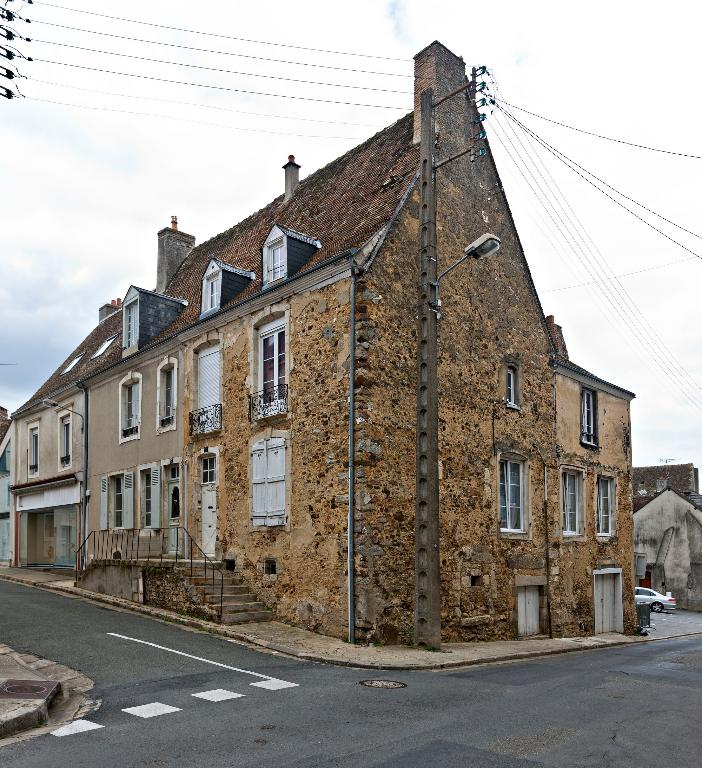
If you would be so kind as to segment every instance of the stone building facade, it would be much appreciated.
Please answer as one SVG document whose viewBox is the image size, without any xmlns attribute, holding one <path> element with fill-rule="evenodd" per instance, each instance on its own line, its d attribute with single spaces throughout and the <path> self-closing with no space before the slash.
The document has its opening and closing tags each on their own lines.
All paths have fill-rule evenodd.
<svg viewBox="0 0 702 768">
<path fill-rule="evenodd" d="M 90 390 L 90 424 L 104 424 L 100 466 L 91 471 L 91 521 L 97 521 L 95 481 L 126 465 L 104 441 L 115 443 L 125 425 L 113 417 L 121 395 L 108 389 L 131 383 L 135 373 L 154 378 L 159 359 L 178 360 L 178 423 L 165 454 L 179 455 L 185 522 L 205 555 L 240 573 L 258 596 L 284 620 L 331 635 L 347 634 L 348 538 L 355 544 L 353 608 L 358 639 L 413 643 L 416 354 L 416 295 L 420 192 L 418 181 L 418 94 L 430 87 L 437 98 L 467 83 L 464 61 L 436 42 L 415 58 L 415 111 L 301 182 L 292 155 L 285 167 L 285 195 L 225 232 L 195 247 L 193 238 L 161 230 L 157 292 L 132 288 L 102 333 L 119 335 L 122 343 L 99 365 L 77 374 Z M 442 287 L 438 375 L 442 625 L 444 640 L 494 639 L 543 634 L 564 635 L 633 628 L 632 533 L 626 510 L 631 507 L 629 403 L 633 395 L 569 362 L 561 330 L 544 316 L 487 141 L 480 137 L 480 153 L 467 154 L 437 171 L 438 268 L 451 264 L 479 236 L 489 231 L 501 238 L 501 250 L 486 260 L 465 262 Z M 479 130 L 476 108 L 464 91 L 436 109 L 437 162 L 462 151 Z M 353 501 L 355 526 L 348 532 L 349 500 Z"/>
</svg>

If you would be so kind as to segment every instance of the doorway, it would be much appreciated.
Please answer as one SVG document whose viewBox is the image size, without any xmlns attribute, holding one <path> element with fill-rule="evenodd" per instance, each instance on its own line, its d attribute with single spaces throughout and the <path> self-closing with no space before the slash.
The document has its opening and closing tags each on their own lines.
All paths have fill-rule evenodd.
<svg viewBox="0 0 702 768">
<path fill-rule="evenodd" d="M 539 586 L 521 586 L 517 588 L 517 603 L 518 633 L 520 637 L 535 635 L 540 634 L 540 590 Z"/>
<path fill-rule="evenodd" d="M 623 609 L 622 600 L 621 569 L 602 569 L 593 573 L 595 634 L 614 632 L 623 632 Z"/>
<path fill-rule="evenodd" d="M 210 455 L 202 458 L 201 463 L 201 508 L 202 528 L 201 543 L 203 551 L 209 557 L 215 557 L 217 525 L 217 461 L 216 456 Z"/>
</svg>

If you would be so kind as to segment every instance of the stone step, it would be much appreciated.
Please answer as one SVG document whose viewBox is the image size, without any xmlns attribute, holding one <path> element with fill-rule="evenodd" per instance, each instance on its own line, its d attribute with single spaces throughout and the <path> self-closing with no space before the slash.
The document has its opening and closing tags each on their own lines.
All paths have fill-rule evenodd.
<svg viewBox="0 0 702 768">
<path fill-rule="evenodd" d="M 233 603 L 227 604 L 223 606 L 223 614 L 227 615 L 244 612 L 268 610 L 265 605 L 265 604 L 259 601 L 253 600 L 254 601 Z"/>
<path fill-rule="evenodd" d="M 236 595 L 222 595 L 222 604 L 224 607 L 259 602 L 256 595 L 250 592 Z M 205 603 L 216 608 L 220 603 L 220 599 L 219 595 L 205 595 Z"/>
<path fill-rule="evenodd" d="M 229 585 L 225 583 L 222 590 L 223 595 L 237 595 L 251 592 L 250 591 L 250 587 L 245 584 L 231 584 Z M 204 596 L 215 596 L 219 599 L 220 591 L 220 586 L 215 584 L 214 588 L 211 583 L 206 585 L 198 585 L 198 589 Z"/>
<path fill-rule="evenodd" d="M 261 611 L 250 611 L 231 614 L 224 613 L 221 620 L 223 624 L 233 625 L 231 624 L 241 624 L 251 622 L 271 621 L 273 617 L 272 611 L 267 610 Z"/>
<path fill-rule="evenodd" d="M 222 584 L 225 586 L 241 586 L 244 582 L 241 576 L 230 577 L 226 576 L 222 579 L 216 573 L 213 580 L 211 573 L 206 576 L 202 575 L 196 575 L 190 576 L 189 572 L 187 572 L 183 575 L 193 584 L 199 586 L 209 586 L 218 590 Z"/>
</svg>

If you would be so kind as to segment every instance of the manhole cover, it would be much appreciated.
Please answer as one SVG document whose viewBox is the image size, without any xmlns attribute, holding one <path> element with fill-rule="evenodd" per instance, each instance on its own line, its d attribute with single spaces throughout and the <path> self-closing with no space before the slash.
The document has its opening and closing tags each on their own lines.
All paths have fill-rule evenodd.
<svg viewBox="0 0 702 768">
<path fill-rule="evenodd" d="M 361 680 L 360 685 L 367 687 L 383 689 L 398 689 L 407 687 L 406 684 L 398 681 L 379 679 Z"/>
<path fill-rule="evenodd" d="M 44 699 L 49 700 L 53 698 L 60 689 L 60 684 L 55 681 L 42 681 L 10 679 L 0 683 L 0 699 Z"/>
</svg>

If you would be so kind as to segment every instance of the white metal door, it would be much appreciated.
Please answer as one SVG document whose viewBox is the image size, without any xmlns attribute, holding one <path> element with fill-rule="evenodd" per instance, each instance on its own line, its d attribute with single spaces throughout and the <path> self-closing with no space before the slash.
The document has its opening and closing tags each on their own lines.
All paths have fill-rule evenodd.
<svg viewBox="0 0 702 768">
<path fill-rule="evenodd" d="M 518 635 L 525 636 L 539 634 L 540 629 L 539 614 L 539 586 L 526 586 L 524 587 L 518 587 L 517 601 L 518 617 Z"/>
<path fill-rule="evenodd" d="M 202 548 L 205 554 L 209 556 L 215 556 L 216 533 L 217 529 L 216 488 L 215 484 L 207 484 L 202 486 Z"/>
<path fill-rule="evenodd" d="M 622 631 L 622 627 L 618 626 L 618 603 L 620 599 L 618 587 L 619 575 L 614 573 L 596 574 L 594 580 L 595 624 L 595 634 Z"/>
</svg>

